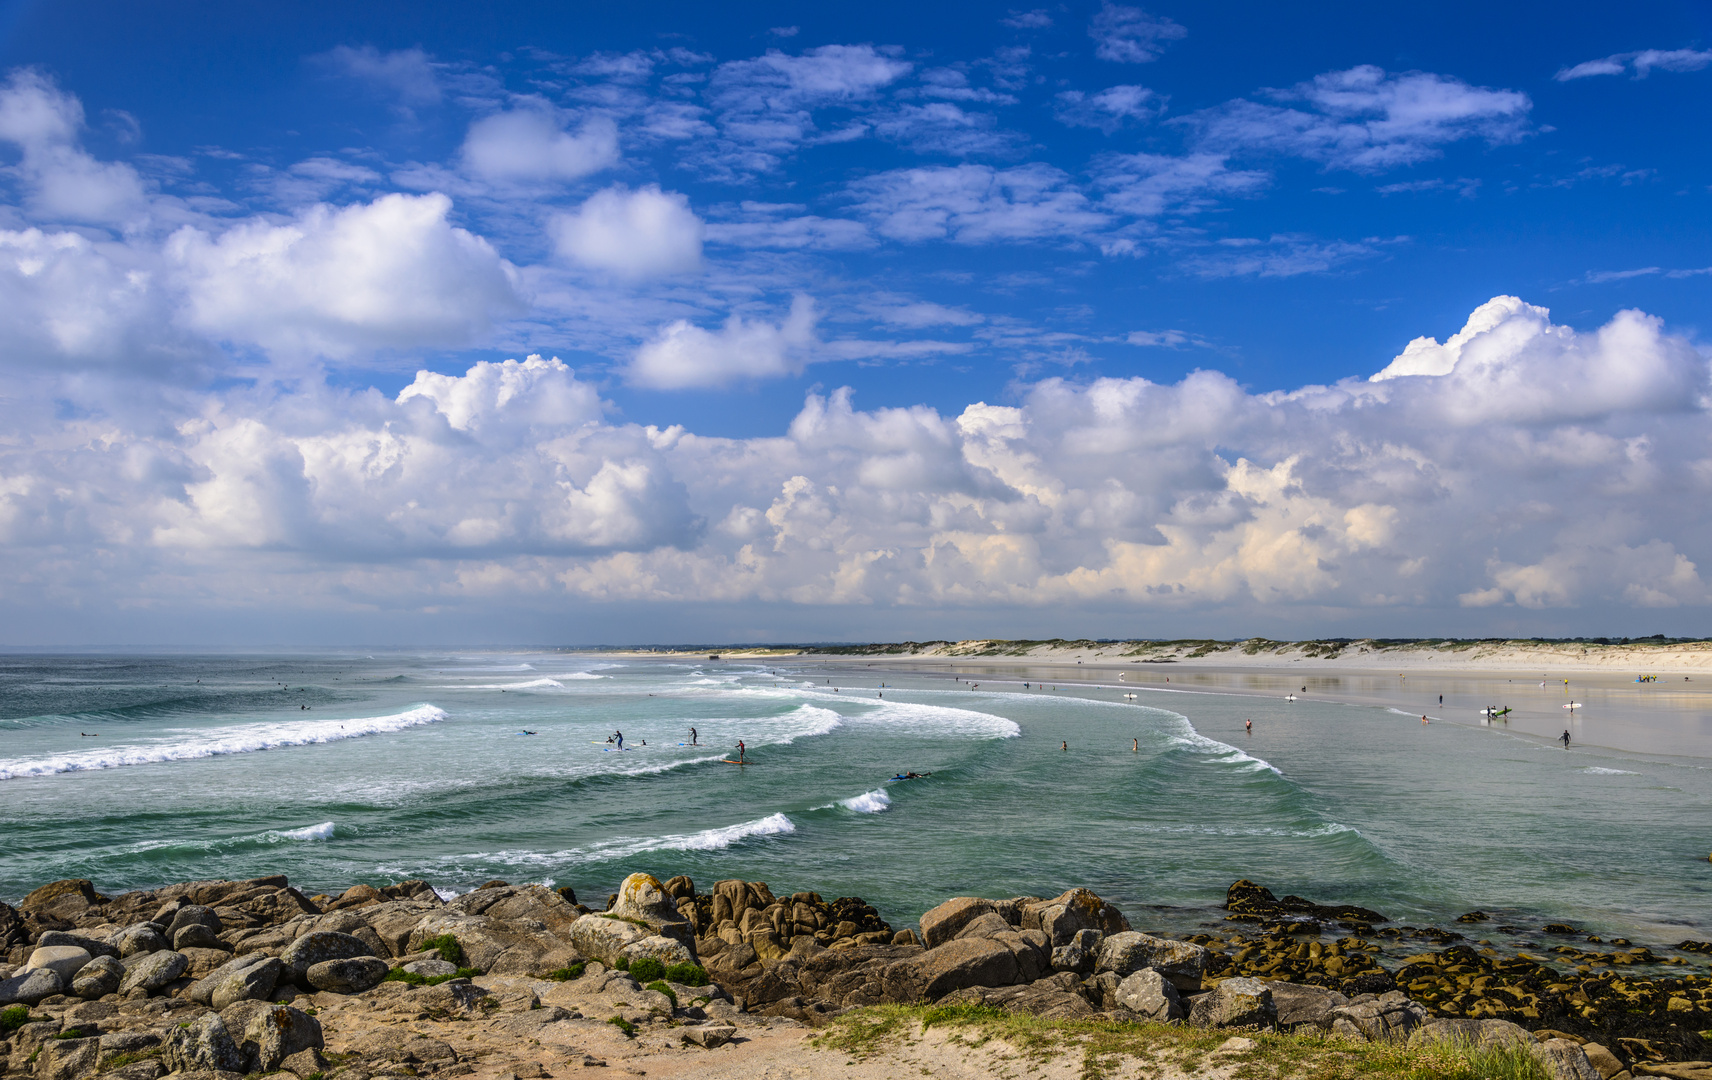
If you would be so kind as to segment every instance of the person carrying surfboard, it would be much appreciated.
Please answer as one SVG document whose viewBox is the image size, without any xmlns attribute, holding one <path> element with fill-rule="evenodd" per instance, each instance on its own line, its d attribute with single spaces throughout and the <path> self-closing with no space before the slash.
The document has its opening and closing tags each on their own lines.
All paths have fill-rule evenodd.
<svg viewBox="0 0 1712 1080">
<path fill-rule="evenodd" d="M 1570 732 L 1566 729 L 1560 737 L 1563 746 L 1566 751 L 1571 741 Z"/>
</svg>

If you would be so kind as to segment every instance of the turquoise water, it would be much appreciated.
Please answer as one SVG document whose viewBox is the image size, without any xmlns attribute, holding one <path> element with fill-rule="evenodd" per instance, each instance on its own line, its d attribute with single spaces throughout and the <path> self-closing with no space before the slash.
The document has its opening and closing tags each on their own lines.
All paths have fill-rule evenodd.
<svg viewBox="0 0 1712 1080">
<path fill-rule="evenodd" d="M 1430 724 L 1386 708 L 1200 693 L 1029 690 L 918 677 L 895 677 L 740 663 L 537 654 L 0 658 L 0 896 L 11 901 L 49 879 L 86 876 L 107 892 L 180 880 L 285 873 L 309 893 L 420 876 L 448 894 L 492 878 L 566 885 L 598 903 L 631 871 L 768 881 L 774 889 L 864 896 L 898 926 L 950 895 L 1050 895 L 1085 884 L 1118 903 L 1138 927 L 1183 931 L 1215 917 L 1228 883 L 1245 876 L 1283 893 L 1369 905 L 1406 922 L 1443 924 L 1476 906 L 1510 920 L 1565 919 L 1653 944 L 1712 934 L 1712 760 L 1559 747 L 1534 737 L 1470 725 Z M 755 764 L 742 768 L 720 762 L 741 738 Z M 623 753 L 604 742 L 617 729 L 627 738 Z M 887 784 L 900 769 L 932 776 Z"/>
</svg>

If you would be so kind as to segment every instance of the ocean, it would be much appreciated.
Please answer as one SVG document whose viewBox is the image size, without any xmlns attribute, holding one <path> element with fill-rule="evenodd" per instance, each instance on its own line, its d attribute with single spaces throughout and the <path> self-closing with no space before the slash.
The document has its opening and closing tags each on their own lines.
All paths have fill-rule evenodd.
<svg viewBox="0 0 1712 1080">
<path fill-rule="evenodd" d="M 307 894 L 422 877 L 447 896 L 492 879 L 566 886 L 597 908 L 629 872 L 767 881 L 774 891 L 863 896 L 898 928 L 950 895 L 1048 895 L 1086 885 L 1121 907 L 1136 927 L 1183 934 L 1217 921 L 1227 885 L 1241 877 L 1316 900 L 1362 904 L 1408 924 L 1445 926 L 1472 908 L 1522 926 L 1555 920 L 1653 945 L 1712 936 L 1712 759 L 1687 753 L 1640 753 L 1556 743 L 1474 717 L 1428 724 L 1402 709 L 1227 692 L 955 681 L 949 676 L 829 668 L 798 658 L 768 662 L 546 653 L 0 657 L 0 899 L 12 901 L 51 879 L 84 877 L 108 893 L 184 880 L 286 874 Z M 741 739 L 752 765 L 727 765 Z"/>
</svg>

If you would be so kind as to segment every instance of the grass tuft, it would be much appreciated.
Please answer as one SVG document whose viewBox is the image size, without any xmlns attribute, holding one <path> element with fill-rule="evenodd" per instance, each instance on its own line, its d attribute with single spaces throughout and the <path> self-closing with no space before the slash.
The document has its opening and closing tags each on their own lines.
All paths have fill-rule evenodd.
<svg viewBox="0 0 1712 1080">
<path fill-rule="evenodd" d="M 29 1008 L 25 1005 L 15 1005 L 4 1009 L 0 1009 L 0 1033 L 8 1034 L 16 1030 L 32 1020 L 29 1014 Z"/>
<path fill-rule="evenodd" d="M 586 962 L 577 962 L 567 967 L 555 970 L 546 976 L 550 980 L 562 982 L 569 981 L 579 978 L 583 975 L 586 969 Z"/>
<path fill-rule="evenodd" d="M 629 974 L 640 984 L 646 984 L 664 978 L 666 974 L 666 967 L 660 960 L 650 957 L 644 957 L 639 959 L 632 960 L 628 968 Z"/>
<path fill-rule="evenodd" d="M 422 944 L 422 951 L 438 951 L 441 959 L 460 968 L 466 966 L 466 958 L 463 950 L 454 935 L 447 933 L 425 940 Z"/>
<path fill-rule="evenodd" d="M 645 989 L 663 994 L 670 1000 L 674 1009 L 678 1006 L 677 996 L 670 986 L 664 981 L 656 980 L 645 984 Z"/>
<path fill-rule="evenodd" d="M 874 1006 L 843 1013 L 812 1040 L 815 1046 L 841 1051 L 858 1061 L 935 1028 L 948 1029 L 951 1041 L 975 1047 L 997 1040 L 1034 1065 L 1067 1057 L 1081 1059 L 1080 1080 L 1103 1080 L 1116 1074 L 1181 1072 L 1193 1075 L 1213 1066 L 1229 1067 L 1234 1080 L 1550 1080 L 1550 1075 L 1525 1047 L 1480 1047 L 1446 1041 L 1418 1048 L 1354 1040 L 1317 1031 L 1299 1034 L 1202 1029 L 1161 1023 L 1100 1020 L 1048 1020 L 986 1006 L 965 1004 L 945 1006 Z M 1220 1052 L 1219 1047 L 1235 1033 L 1254 1040 L 1252 1049 Z"/>
<path fill-rule="evenodd" d="M 710 980 L 705 969 L 699 964 L 687 962 L 683 962 L 667 966 L 663 975 L 666 980 L 684 985 L 700 987 L 708 985 Z"/>
<path fill-rule="evenodd" d="M 617 1027 L 624 1033 L 627 1038 L 633 1039 L 637 1037 L 637 1030 L 636 1026 L 620 1016 L 614 1016 L 606 1022 Z"/>
<path fill-rule="evenodd" d="M 393 969 L 384 977 L 382 981 L 399 982 L 415 987 L 438 985 L 456 979 L 469 979 L 483 975 L 479 969 L 462 967 L 453 973 L 429 977 L 406 971 L 402 967 Z"/>
</svg>

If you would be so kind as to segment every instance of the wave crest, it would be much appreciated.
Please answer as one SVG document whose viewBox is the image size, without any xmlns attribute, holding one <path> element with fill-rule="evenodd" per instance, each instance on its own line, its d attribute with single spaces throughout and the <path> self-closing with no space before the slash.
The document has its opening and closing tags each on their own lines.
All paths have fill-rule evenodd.
<svg viewBox="0 0 1712 1080">
<path fill-rule="evenodd" d="M 403 712 L 378 717 L 238 725 L 172 733 L 189 737 L 168 738 L 32 758 L 0 760 L 0 780 L 199 759 L 334 742 L 380 734 L 388 734 L 447 719 L 447 712 L 426 703 Z"/>
</svg>

